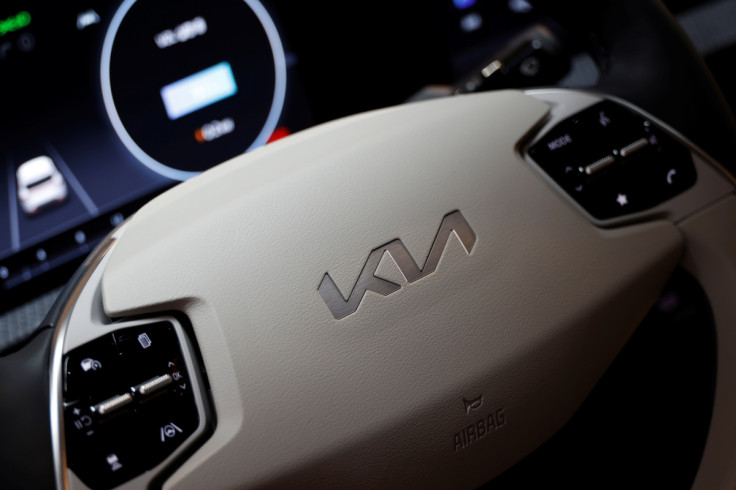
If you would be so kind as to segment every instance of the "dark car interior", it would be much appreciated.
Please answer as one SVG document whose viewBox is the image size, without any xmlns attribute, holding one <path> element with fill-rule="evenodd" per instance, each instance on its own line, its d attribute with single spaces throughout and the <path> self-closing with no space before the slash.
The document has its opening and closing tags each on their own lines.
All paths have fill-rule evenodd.
<svg viewBox="0 0 736 490">
<path fill-rule="evenodd" d="M 47 325 L 43 322 L 62 289 L 86 257 L 111 232 L 155 196 L 226 160 L 319 124 L 366 111 L 440 96 L 489 90 L 546 87 L 574 88 L 613 95 L 639 106 L 679 131 L 730 171 L 736 171 L 731 142 L 736 134 L 733 113 L 736 108 L 736 0 L 693 0 L 603 2 L 538 2 L 531 0 L 439 0 L 431 2 L 374 2 L 358 5 L 341 2 L 149 0 L 44 2 L 11 0 L 0 5 L 0 81 L 3 90 L 0 124 L 0 287 L 0 362 L 23 350 Z M 711 309 L 701 286 L 686 270 L 678 269 L 645 319 L 572 419 L 546 443 L 490 482 L 484 488 L 525 488 L 550 485 L 572 488 L 690 488 L 698 470 L 710 424 L 716 381 L 717 341 Z M 31 477 L 14 475 L 12 449 L 0 452 L 0 487 L 12 488 Z M 0 380 L 0 390 L 11 407 L 0 414 L 24 418 L 23 408 L 14 403 L 15 384 Z M 47 173 L 29 181 L 20 170 L 41 156 L 53 162 Z M 20 199 L 21 186 L 41 205 L 33 210 Z M 503 69 L 481 75 L 496 60 L 503 60 Z M 43 475 L 31 487 L 48 482 Z"/>
</svg>

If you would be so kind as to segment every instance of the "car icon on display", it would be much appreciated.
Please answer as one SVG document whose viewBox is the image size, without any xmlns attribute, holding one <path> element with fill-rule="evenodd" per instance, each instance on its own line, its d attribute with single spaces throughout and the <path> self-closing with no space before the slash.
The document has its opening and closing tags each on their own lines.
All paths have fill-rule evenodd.
<svg viewBox="0 0 736 490">
<path fill-rule="evenodd" d="M 16 171 L 18 199 L 24 212 L 28 215 L 34 215 L 42 208 L 55 203 L 60 204 L 65 200 L 68 194 L 67 186 L 64 178 L 50 157 L 46 156 L 38 156 L 21 164 Z"/>
</svg>

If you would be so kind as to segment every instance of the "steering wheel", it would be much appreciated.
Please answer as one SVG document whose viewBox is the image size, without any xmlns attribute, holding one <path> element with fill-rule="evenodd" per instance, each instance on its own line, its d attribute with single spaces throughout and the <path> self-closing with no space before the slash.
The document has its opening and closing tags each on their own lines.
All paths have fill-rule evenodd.
<svg viewBox="0 0 736 490">
<path fill-rule="evenodd" d="M 736 308 L 730 294 L 736 284 L 736 201 L 733 178 L 710 155 L 729 166 L 728 144 L 735 134 L 733 120 L 702 64 L 658 3 L 631 1 L 588 5 L 573 1 L 558 17 L 569 20 L 586 8 L 602 75 L 594 92 L 561 89 L 495 92 L 444 98 L 366 113 L 316 127 L 220 165 L 154 199 L 104 241 L 76 273 L 36 335 L 0 360 L 2 480 L 11 487 L 110 488 L 117 485 L 189 487 L 281 485 L 402 486 L 478 486 L 506 470 L 553 435 L 575 412 L 643 318 L 676 266 L 684 267 L 703 287 L 712 308 L 718 336 L 718 377 L 711 425 L 695 488 L 733 487 L 736 482 L 736 362 L 728 352 L 736 342 Z M 658 188 L 649 195 L 632 183 L 640 178 Z"/>
</svg>

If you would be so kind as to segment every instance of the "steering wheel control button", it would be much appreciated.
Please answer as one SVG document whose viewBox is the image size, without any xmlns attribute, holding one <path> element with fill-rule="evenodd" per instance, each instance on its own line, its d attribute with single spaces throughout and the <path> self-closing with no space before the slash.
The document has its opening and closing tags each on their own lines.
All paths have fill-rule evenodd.
<svg viewBox="0 0 736 490">
<path fill-rule="evenodd" d="M 83 464 L 86 470 L 84 476 L 77 474 L 89 488 L 106 490 L 117 486 L 123 483 L 145 471 L 145 463 L 135 445 L 111 440 L 94 447 L 90 447 L 88 451 L 83 451 L 83 461 L 75 461 L 76 466 Z"/>
<path fill-rule="evenodd" d="M 136 329 L 126 329 L 113 334 L 116 344 L 121 356 L 126 362 L 131 378 L 135 382 L 128 385 L 133 386 L 143 383 L 155 377 L 160 376 L 168 372 L 167 363 L 175 357 L 179 351 L 178 342 L 173 328 L 168 324 L 156 324 Z"/>
<path fill-rule="evenodd" d="M 562 121 L 551 129 L 529 149 L 529 156 L 576 201 L 595 218 L 604 220 L 647 210 L 673 197 L 694 185 L 697 177 L 689 150 L 645 118 L 612 101 L 602 101 Z"/>
<path fill-rule="evenodd" d="M 84 394 L 93 391 L 99 393 L 101 397 L 109 398 L 117 394 L 111 386 L 109 381 L 117 378 L 119 371 L 119 356 L 112 337 L 106 336 L 77 349 L 66 358 L 66 367 L 64 385 L 68 396 L 72 399 L 77 399 Z"/>
<path fill-rule="evenodd" d="M 193 433 L 199 424 L 199 419 L 196 409 L 193 405 L 181 404 L 177 394 L 169 392 L 150 407 L 140 427 L 141 448 L 145 448 L 147 458 L 153 461 L 161 461 Z"/>
<path fill-rule="evenodd" d="M 86 406 L 79 402 L 66 405 L 65 410 L 64 410 L 67 423 L 67 434 L 73 434 L 85 437 L 90 437 L 94 435 L 97 426 L 94 414 L 90 411 L 90 407 Z"/>
<path fill-rule="evenodd" d="M 172 350 L 178 343 L 176 336 L 171 326 L 167 324 L 154 324 L 146 328 L 132 329 L 127 329 L 113 334 L 117 347 L 122 355 L 127 356 L 134 356 L 155 357 L 163 350 Z"/>
<path fill-rule="evenodd" d="M 83 482 L 92 488 L 110 488 L 124 482 L 161 463 L 197 430 L 200 420 L 177 333 L 169 322 L 161 322 L 122 329 L 97 339 L 73 350 L 65 358 L 67 373 L 64 386 L 64 415 L 69 466 Z"/>
<path fill-rule="evenodd" d="M 66 450 L 68 465 L 87 486 L 96 489 L 110 488 L 123 482 L 145 470 L 144 460 L 140 458 L 139 452 L 135 450 L 135 426 L 131 423 L 133 419 L 132 412 L 116 416 L 106 421 L 101 421 L 88 411 L 88 416 L 92 421 L 90 425 L 79 431 L 70 431 L 69 410 L 65 410 L 66 426 Z M 107 463 L 107 457 L 112 454 L 116 455 L 119 465 L 111 465 Z"/>
</svg>

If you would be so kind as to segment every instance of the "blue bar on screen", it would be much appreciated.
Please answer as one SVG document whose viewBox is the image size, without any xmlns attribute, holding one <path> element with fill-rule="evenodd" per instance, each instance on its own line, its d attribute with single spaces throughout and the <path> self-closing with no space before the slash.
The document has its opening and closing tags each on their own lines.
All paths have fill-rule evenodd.
<svg viewBox="0 0 736 490">
<path fill-rule="evenodd" d="M 162 87 L 160 93 L 169 119 L 174 120 L 220 101 L 237 93 L 237 87 L 230 64 L 226 62 L 222 62 Z"/>
</svg>

